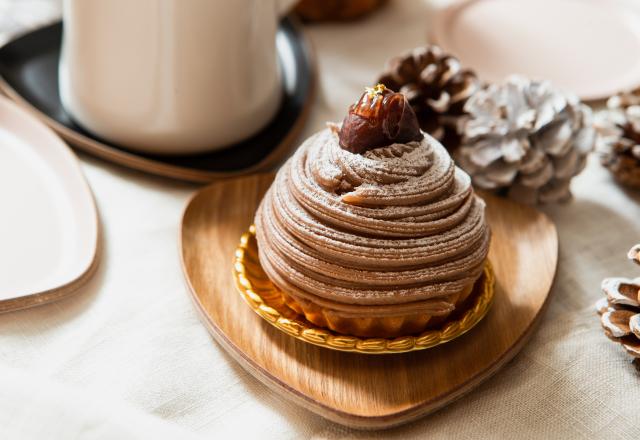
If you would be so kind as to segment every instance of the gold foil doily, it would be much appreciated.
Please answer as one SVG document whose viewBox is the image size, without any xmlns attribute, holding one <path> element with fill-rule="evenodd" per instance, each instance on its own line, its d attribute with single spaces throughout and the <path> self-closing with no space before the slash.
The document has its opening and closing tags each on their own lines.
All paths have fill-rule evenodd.
<svg viewBox="0 0 640 440">
<path fill-rule="evenodd" d="M 254 225 L 242 235 L 234 257 L 233 274 L 237 288 L 244 300 L 254 312 L 279 330 L 302 341 L 334 350 L 367 354 L 387 354 L 408 352 L 431 348 L 459 337 L 474 327 L 487 313 L 493 300 L 495 276 L 488 259 L 483 275 L 478 281 L 483 286 L 475 286 L 478 293 L 474 293 L 468 309 L 457 315 L 455 319 L 448 320 L 438 329 L 427 330 L 417 335 L 404 336 L 393 338 L 367 338 L 338 334 L 307 321 L 304 317 L 285 305 L 279 290 L 268 278 L 260 265 Z"/>
</svg>

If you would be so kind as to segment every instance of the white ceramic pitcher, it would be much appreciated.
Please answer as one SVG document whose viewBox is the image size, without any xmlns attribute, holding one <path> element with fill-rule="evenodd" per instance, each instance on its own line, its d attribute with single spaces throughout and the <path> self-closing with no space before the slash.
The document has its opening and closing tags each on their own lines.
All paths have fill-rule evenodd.
<svg viewBox="0 0 640 440">
<path fill-rule="evenodd" d="M 64 31 L 59 76 L 61 100 L 66 111 L 83 127 L 101 137 L 130 149 L 157 154 L 190 154 L 218 149 L 250 137 L 266 125 L 277 111 L 282 95 L 282 86 L 277 60 L 275 37 L 280 16 L 295 0 L 63 0 Z"/>
</svg>

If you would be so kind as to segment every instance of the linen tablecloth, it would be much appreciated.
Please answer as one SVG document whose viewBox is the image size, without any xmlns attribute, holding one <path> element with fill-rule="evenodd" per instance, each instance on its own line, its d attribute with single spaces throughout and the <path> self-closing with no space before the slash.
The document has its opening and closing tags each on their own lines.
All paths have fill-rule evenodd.
<svg viewBox="0 0 640 440">
<path fill-rule="evenodd" d="M 179 263 L 177 239 L 182 211 L 186 201 L 199 187 L 144 175 L 80 154 L 81 164 L 97 199 L 103 234 L 101 264 L 94 278 L 72 298 L 35 309 L 0 315 L 0 439 L 13 439 L 274 438 L 382 438 L 579 438 L 640 439 L 640 377 L 621 348 L 604 337 L 592 304 L 601 296 L 599 285 L 602 277 L 640 275 L 624 254 L 640 237 L 640 196 L 619 188 L 592 156 L 586 171 L 575 180 L 573 202 L 544 209 L 557 224 L 560 238 L 560 260 L 550 305 L 537 331 L 519 355 L 492 378 L 465 397 L 437 413 L 406 426 L 382 432 L 357 432 L 332 423 L 281 399 L 239 367 L 210 337 L 199 321 L 185 287 Z M 304 137 L 322 128 L 327 120 L 340 120 L 348 106 L 377 75 L 388 57 L 425 42 L 429 7 L 421 0 L 394 0 L 385 10 L 357 23 L 310 26 L 308 30 L 319 55 L 320 90 Z M 0 40 L 28 25 L 55 17 L 60 7 L 55 0 L 0 0 Z"/>
</svg>

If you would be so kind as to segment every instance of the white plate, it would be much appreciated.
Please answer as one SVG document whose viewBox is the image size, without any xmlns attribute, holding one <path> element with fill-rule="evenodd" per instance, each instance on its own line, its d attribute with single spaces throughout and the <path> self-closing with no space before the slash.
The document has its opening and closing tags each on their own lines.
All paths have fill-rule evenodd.
<svg viewBox="0 0 640 440">
<path fill-rule="evenodd" d="M 8 100 L 0 97 L 0 311 L 16 310 L 56 300 L 72 292 L 89 278 L 95 268 L 99 233 L 98 218 L 92 193 L 81 171 L 76 157 L 62 140 L 34 117 Z"/>
<path fill-rule="evenodd" d="M 438 11 L 432 22 L 432 40 L 448 52 L 458 57 L 464 66 L 474 69 L 482 79 L 493 82 L 501 80 L 509 74 L 522 74 L 531 78 L 551 80 L 558 87 L 575 93 L 584 100 L 600 100 L 620 91 L 640 86 L 640 4 L 632 0 L 466 0 L 456 2 Z"/>
</svg>

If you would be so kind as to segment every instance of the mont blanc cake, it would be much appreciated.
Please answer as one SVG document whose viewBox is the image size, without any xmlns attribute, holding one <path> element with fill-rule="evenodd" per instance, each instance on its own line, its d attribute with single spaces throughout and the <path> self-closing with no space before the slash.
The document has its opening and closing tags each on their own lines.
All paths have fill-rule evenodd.
<svg viewBox="0 0 640 440">
<path fill-rule="evenodd" d="M 349 112 L 341 125 L 333 124 L 306 140 L 292 157 L 280 170 L 257 210 L 255 223 L 260 262 L 269 279 L 282 293 L 285 303 L 314 324 L 343 334 L 368 337 L 392 337 L 413 334 L 438 325 L 465 303 L 484 269 L 490 241 L 490 231 L 485 221 L 485 204 L 474 194 L 469 176 L 454 165 L 444 146 L 420 130 L 416 117 L 403 95 L 379 85 L 366 91 Z"/>
</svg>

